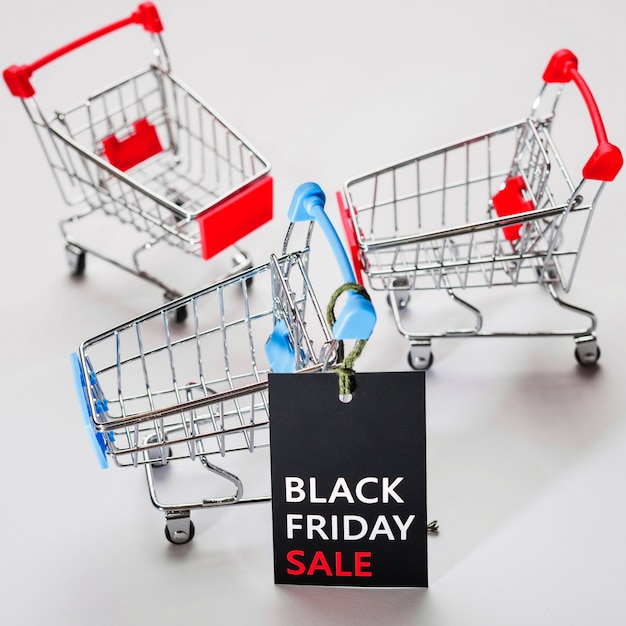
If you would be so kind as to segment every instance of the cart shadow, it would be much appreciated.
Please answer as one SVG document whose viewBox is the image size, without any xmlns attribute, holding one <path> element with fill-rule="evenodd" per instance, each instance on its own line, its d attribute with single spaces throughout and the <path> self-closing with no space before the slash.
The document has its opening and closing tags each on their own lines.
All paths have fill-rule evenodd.
<svg viewBox="0 0 626 626">
<path fill-rule="evenodd" d="M 460 561 L 567 475 L 620 420 L 622 407 L 611 394 L 610 376 L 600 366 L 551 369 L 549 364 L 533 369 L 528 361 L 518 359 L 517 364 L 497 369 L 498 351 L 494 350 L 493 364 L 476 366 L 472 371 L 459 371 L 442 366 L 428 374 L 428 496 L 429 518 L 438 518 L 441 532 L 429 542 L 429 566 L 431 583 L 442 577 Z M 524 356 L 528 359 L 534 358 L 531 348 Z"/>
</svg>

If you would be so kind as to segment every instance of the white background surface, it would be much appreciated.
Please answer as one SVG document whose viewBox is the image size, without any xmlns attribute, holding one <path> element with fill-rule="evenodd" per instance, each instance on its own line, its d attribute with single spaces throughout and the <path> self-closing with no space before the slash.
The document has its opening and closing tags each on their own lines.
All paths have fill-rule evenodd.
<svg viewBox="0 0 626 626">
<path fill-rule="evenodd" d="M 626 613 L 626 526 L 623 481 L 626 469 L 624 310 L 624 173 L 608 186 L 593 224 L 570 299 L 597 312 L 601 360 L 598 369 L 582 370 L 574 363 L 572 339 L 435 341 L 435 366 L 427 375 L 429 517 L 439 519 L 441 533 L 429 538 L 430 588 L 426 590 L 367 590 L 281 587 L 273 585 L 270 504 L 196 512 L 196 538 L 184 547 L 165 542 L 162 515 L 150 506 L 142 471 L 99 468 L 82 428 L 67 356 L 86 338 L 161 304 L 158 290 L 102 262 L 89 261 L 84 281 L 69 278 L 57 223 L 65 210 L 21 104 L 0 89 L 2 248 L 2 349 L 0 461 L 3 506 L 0 603 L 5 624 L 168 624 L 172 623 L 501 625 L 622 624 Z M 358 0 L 200 2 L 163 0 L 158 2 L 174 72 L 186 81 L 271 161 L 275 183 L 275 220 L 243 242 L 258 263 L 282 243 L 287 205 L 296 186 L 307 179 L 319 182 L 329 195 L 328 212 L 339 225 L 334 195 L 346 179 L 394 161 L 524 117 L 539 87 L 541 74 L 552 52 L 563 47 L 573 50 L 600 106 L 611 142 L 626 148 L 626 50 L 623 43 L 624 5 L 615 0 L 512 3 L 486 0 L 431 3 Z M 133 2 L 82 3 L 75 0 L 8 2 L 0 10 L 0 65 L 28 63 L 68 41 L 133 11 Z M 382 297 L 375 296 L 380 322 L 356 369 L 363 370 L 406 370 L 407 344 L 397 333 Z M 537 314 L 546 294 L 531 291 L 504 303 L 493 291 L 497 311 L 517 324 Z M 317 267 L 313 259 L 312 279 L 323 282 L 333 271 L 322 239 Z M 91 70 L 78 53 L 64 66 L 77 72 L 74 86 L 81 87 Z M 114 49 L 102 61 L 125 73 L 125 50 Z M 62 89 L 42 73 L 41 91 L 60 98 Z"/>
</svg>

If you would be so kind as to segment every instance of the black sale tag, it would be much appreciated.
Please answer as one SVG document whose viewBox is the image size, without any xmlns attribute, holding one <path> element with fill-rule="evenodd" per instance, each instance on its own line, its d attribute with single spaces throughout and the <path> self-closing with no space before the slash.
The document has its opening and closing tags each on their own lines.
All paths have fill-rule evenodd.
<svg viewBox="0 0 626 626">
<path fill-rule="evenodd" d="M 355 390 L 351 402 L 343 403 L 338 398 L 338 377 L 333 373 L 291 374 L 269 374 L 269 381 L 272 506 L 275 583 L 285 584 L 374 587 L 428 587 L 427 552 L 425 394 L 424 371 L 387 373 L 363 373 L 355 375 Z"/>
</svg>

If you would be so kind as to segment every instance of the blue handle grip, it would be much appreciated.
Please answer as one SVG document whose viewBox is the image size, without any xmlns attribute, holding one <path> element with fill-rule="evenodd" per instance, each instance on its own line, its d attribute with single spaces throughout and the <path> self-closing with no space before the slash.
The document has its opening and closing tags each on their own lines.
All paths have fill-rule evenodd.
<svg viewBox="0 0 626 626">
<path fill-rule="evenodd" d="M 318 184 L 312 182 L 308 182 L 300 185 L 295 192 L 288 213 L 288 218 L 293 222 L 314 220 L 319 224 L 329 243 L 340 270 L 344 283 L 353 283 L 357 282 L 349 259 L 337 232 L 325 211 L 326 196 Z M 367 339 L 371 334 L 376 322 L 376 315 L 372 304 L 368 299 L 357 293 L 348 291 L 346 302 L 333 328 L 333 333 L 336 339 Z"/>
<path fill-rule="evenodd" d="M 103 434 L 95 430 L 91 418 L 91 412 L 88 400 L 88 390 L 83 371 L 77 354 L 72 352 L 71 357 L 72 367 L 76 391 L 81 409 L 84 425 L 97 457 L 101 468 L 106 469 L 108 465 L 106 453 L 106 445 L 104 439 Z"/>
<path fill-rule="evenodd" d="M 320 225 L 329 243 L 337 261 L 344 283 L 356 282 L 355 274 L 337 232 L 325 211 L 326 196 L 317 183 L 309 182 L 300 185 L 295 192 L 288 213 L 288 217 L 291 222 L 309 221 L 314 220 Z"/>
<path fill-rule="evenodd" d="M 300 185 L 295 191 L 288 212 L 288 217 L 291 222 L 316 221 L 321 227 L 330 245 L 340 270 L 344 283 L 357 283 L 355 275 L 340 238 L 325 210 L 326 197 L 319 185 L 311 181 Z M 333 327 L 332 331 L 335 338 L 341 340 L 349 339 L 360 340 L 368 339 L 372 332 L 376 322 L 376 315 L 372 303 L 362 295 L 348 290 L 344 305 Z M 278 321 L 264 348 L 273 372 L 288 373 L 295 371 L 296 366 L 295 351 L 289 339 L 289 334 L 284 321 Z"/>
</svg>

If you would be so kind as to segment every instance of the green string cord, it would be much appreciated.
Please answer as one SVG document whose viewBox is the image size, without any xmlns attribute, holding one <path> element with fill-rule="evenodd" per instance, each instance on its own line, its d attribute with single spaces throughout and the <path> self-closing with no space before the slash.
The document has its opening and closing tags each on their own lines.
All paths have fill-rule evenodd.
<svg viewBox="0 0 626 626">
<path fill-rule="evenodd" d="M 343 340 L 339 340 L 337 348 L 337 357 L 338 365 L 334 368 L 339 377 L 339 393 L 340 397 L 349 397 L 354 389 L 354 376 L 355 372 L 353 368 L 354 363 L 361 354 L 368 340 L 358 340 L 350 353 L 344 357 L 345 351 Z M 340 295 L 349 290 L 360 294 L 368 300 L 372 300 L 363 286 L 357 283 L 349 282 L 342 285 L 337 289 L 332 294 L 326 310 L 327 321 L 332 328 L 336 321 L 336 317 L 334 313 L 334 307 Z"/>
</svg>

